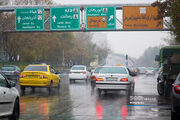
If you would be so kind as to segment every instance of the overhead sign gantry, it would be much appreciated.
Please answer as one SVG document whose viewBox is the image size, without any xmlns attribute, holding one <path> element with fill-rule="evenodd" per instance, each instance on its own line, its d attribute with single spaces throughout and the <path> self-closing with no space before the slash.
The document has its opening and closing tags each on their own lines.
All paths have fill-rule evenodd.
<svg viewBox="0 0 180 120">
<path fill-rule="evenodd" d="M 151 6 L 148 4 L 129 4 L 131 5 L 126 4 L 122 5 L 80 5 L 72 6 L 74 5 L 65 6 L 67 5 L 53 6 L 0 6 L 0 12 L 12 12 L 13 15 L 15 10 L 15 26 L 11 21 L 13 20 L 8 21 L 6 28 L 5 32 L 13 32 L 38 31 L 50 32 L 57 31 L 65 31 L 74 32 L 78 31 L 79 32 L 84 31 L 82 32 L 89 31 L 169 31 L 169 29 L 164 27 L 163 19 L 157 19 L 158 13 L 158 8 Z"/>
</svg>

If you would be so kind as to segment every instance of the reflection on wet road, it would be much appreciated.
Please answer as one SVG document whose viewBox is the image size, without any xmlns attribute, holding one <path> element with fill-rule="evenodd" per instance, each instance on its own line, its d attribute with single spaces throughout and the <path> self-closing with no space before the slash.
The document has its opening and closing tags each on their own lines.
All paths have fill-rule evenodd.
<svg viewBox="0 0 180 120">
<path fill-rule="evenodd" d="M 62 79 L 60 93 L 54 88 L 53 93 L 49 96 L 46 89 L 36 89 L 36 93 L 32 94 L 30 88 L 24 96 L 21 96 L 21 114 L 20 119 L 23 120 L 170 120 L 170 108 L 169 101 L 161 97 L 159 97 L 156 91 L 156 77 L 150 76 L 140 75 L 135 78 L 135 89 L 134 93 L 129 96 L 126 91 L 117 91 L 113 92 L 109 91 L 107 94 L 103 93 L 100 97 L 96 92 L 97 91 L 91 88 L 90 82 L 86 83 L 85 81 L 78 81 L 75 83 L 69 84 L 68 76 L 64 76 Z"/>
</svg>

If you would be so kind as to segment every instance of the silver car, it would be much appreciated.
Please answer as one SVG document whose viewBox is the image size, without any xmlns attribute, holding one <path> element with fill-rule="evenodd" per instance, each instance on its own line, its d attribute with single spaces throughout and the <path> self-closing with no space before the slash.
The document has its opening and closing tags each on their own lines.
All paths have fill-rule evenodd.
<svg viewBox="0 0 180 120">
<path fill-rule="evenodd" d="M 16 80 L 16 82 L 19 78 L 19 75 L 21 71 L 20 68 L 14 65 L 6 65 L 1 68 L 1 72 L 10 80 Z"/>
<path fill-rule="evenodd" d="M 20 96 L 18 91 L 15 87 L 15 83 L 12 82 L 7 80 L 6 77 L 5 78 L 1 72 L 0 73 L 0 119 L 4 117 L 8 117 L 9 119 L 10 120 L 17 120 L 19 119 L 20 109 Z"/>
<path fill-rule="evenodd" d="M 99 95 L 101 95 L 102 90 L 106 92 L 109 90 L 113 91 L 116 90 L 124 90 L 129 91 L 134 89 L 134 80 L 133 76 L 135 75 L 132 75 L 131 77 L 130 72 L 126 67 L 122 66 L 103 66 L 99 71 L 99 75 L 98 73 L 95 77 L 94 75 L 94 79 L 96 79 L 96 87 L 98 91 Z"/>
</svg>

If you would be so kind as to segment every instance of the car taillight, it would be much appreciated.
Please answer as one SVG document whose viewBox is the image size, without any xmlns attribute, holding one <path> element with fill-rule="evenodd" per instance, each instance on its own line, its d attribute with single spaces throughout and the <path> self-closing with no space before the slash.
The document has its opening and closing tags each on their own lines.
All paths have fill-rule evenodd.
<svg viewBox="0 0 180 120">
<path fill-rule="evenodd" d="M 126 82 L 128 81 L 128 78 L 121 78 L 120 82 L 121 81 Z"/>
<path fill-rule="evenodd" d="M 13 71 L 15 72 L 13 73 L 17 75 L 19 73 L 17 71 Z"/>
<path fill-rule="evenodd" d="M 20 75 L 20 78 L 22 78 L 26 77 L 26 75 Z"/>
<path fill-rule="evenodd" d="M 174 91 L 179 94 L 180 94 L 180 85 L 174 85 Z"/>
<path fill-rule="evenodd" d="M 48 78 L 48 77 L 44 75 L 40 75 L 40 78 L 44 79 L 42 78 Z"/>
<path fill-rule="evenodd" d="M 72 74 L 72 72 L 69 72 L 69 74 Z"/>
<path fill-rule="evenodd" d="M 96 81 L 103 81 L 103 78 L 96 78 Z"/>
<path fill-rule="evenodd" d="M 90 79 L 92 80 L 96 80 L 96 76 L 91 76 Z"/>
<path fill-rule="evenodd" d="M 86 72 L 83 72 L 83 74 L 86 74 Z"/>
</svg>

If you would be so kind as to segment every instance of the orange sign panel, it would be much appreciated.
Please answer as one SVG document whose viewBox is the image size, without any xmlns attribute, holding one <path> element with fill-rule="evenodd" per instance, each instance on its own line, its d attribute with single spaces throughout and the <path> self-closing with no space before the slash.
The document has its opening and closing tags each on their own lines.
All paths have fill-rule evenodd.
<svg viewBox="0 0 180 120">
<path fill-rule="evenodd" d="M 88 17 L 88 28 L 107 28 L 107 17 L 106 16 L 102 16 L 96 17 L 92 16 L 94 17 Z"/>
<path fill-rule="evenodd" d="M 157 19 L 158 13 L 158 9 L 159 9 L 158 7 L 146 6 L 124 6 L 123 9 L 123 29 L 163 29 L 163 19 Z"/>
</svg>

